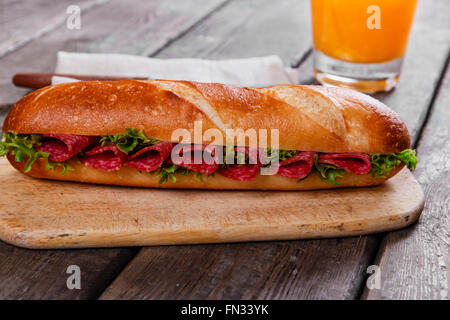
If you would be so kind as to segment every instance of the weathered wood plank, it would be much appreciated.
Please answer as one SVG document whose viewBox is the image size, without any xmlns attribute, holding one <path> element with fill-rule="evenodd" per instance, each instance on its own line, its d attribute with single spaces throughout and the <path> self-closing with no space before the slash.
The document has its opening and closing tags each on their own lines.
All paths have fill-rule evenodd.
<svg viewBox="0 0 450 320">
<path fill-rule="evenodd" d="M 20 1 L 16 0 L 14 1 L 2 1 L 0 4 L 0 57 L 7 53 L 14 50 L 28 42 L 41 36 L 59 26 L 64 24 L 68 16 L 66 12 L 68 6 L 75 4 L 73 0 L 62 0 L 58 1 L 48 0 Z M 88 10 L 96 6 L 104 3 L 109 0 L 81 0 L 76 2 L 83 14 Z"/>
<path fill-rule="evenodd" d="M 13 104 L 29 90 L 14 87 L 11 82 L 11 78 L 15 73 L 34 72 L 51 72 L 55 69 L 57 51 L 62 50 L 80 52 L 96 52 L 125 53 L 141 55 L 148 55 L 157 51 L 188 30 L 213 11 L 221 8 L 229 0 L 212 0 L 168 1 L 160 0 L 148 1 L 130 0 L 126 1 L 112 0 L 101 6 L 94 8 L 82 15 L 81 30 L 70 30 L 63 24 L 36 40 L 29 42 L 15 51 L 0 58 L 0 106 Z"/>
<path fill-rule="evenodd" d="M 95 299 L 111 279 L 115 277 L 133 256 L 138 249 L 121 249 L 111 250 L 103 249 L 46 251 L 42 250 L 38 251 L 22 249 L 0 242 L 0 299 Z M 66 279 L 72 274 L 67 274 L 67 268 L 71 265 L 76 265 L 80 267 L 81 275 L 81 289 L 67 289 Z"/>
<path fill-rule="evenodd" d="M 210 16 L 183 37 L 165 48 L 156 56 L 161 58 L 182 57 L 190 57 L 216 59 L 254 57 L 275 54 L 279 55 L 288 66 L 294 63 L 304 55 L 311 48 L 310 11 L 309 1 L 300 1 L 284 0 L 275 2 L 271 0 L 249 0 L 245 1 L 234 1 L 215 14 Z"/>
<path fill-rule="evenodd" d="M 450 187 L 448 183 L 450 179 L 450 125 L 450 69 L 448 69 L 442 83 L 430 117 L 427 123 L 418 147 L 419 163 L 418 169 L 414 174 L 424 189 L 426 200 L 425 208 L 418 223 L 412 227 L 387 234 L 383 240 L 375 262 L 380 267 L 381 283 L 381 289 L 366 289 L 363 295 L 363 299 L 449 299 L 450 269 L 450 256 L 449 251 L 450 239 L 449 234 L 450 226 L 449 222 L 450 206 Z"/>
<path fill-rule="evenodd" d="M 364 274 L 363 265 L 354 261 L 369 261 L 375 246 L 375 237 L 356 238 L 306 241 L 294 241 L 214 245 L 156 247 L 142 249 L 138 256 L 127 266 L 123 272 L 102 295 L 99 299 L 301 299 L 305 298 L 328 299 L 345 299 L 354 298 L 353 290 L 362 280 Z M 335 273 L 335 268 L 345 268 L 346 272 Z M 321 262 L 317 264 L 306 263 L 311 260 Z M 348 295 L 341 295 L 344 291 Z M 340 286 L 345 284 L 346 288 Z"/>
<path fill-rule="evenodd" d="M 11 53 L 0 58 L 0 96 L 1 116 L 5 115 L 10 106 L 27 91 L 13 87 L 10 79 L 14 73 L 36 71 L 53 71 L 57 50 L 101 52 L 124 52 L 138 54 L 146 54 L 150 51 L 156 50 L 190 28 L 225 2 L 225 0 L 214 0 L 206 2 L 202 0 L 188 1 L 124 1 L 114 0 L 100 7 L 94 8 L 82 16 L 82 28 L 78 30 L 69 30 L 61 26 L 37 39 L 31 41 Z M 38 299 L 76 299 L 95 298 L 136 252 L 134 248 L 61 251 L 27 250 L 13 247 L 0 242 L 0 298 L 9 299 L 27 298 Z M 82 290 L 67 290 L 66 285 L 66 267 L 72 264 L 79 265 L 82 273 Z"/>
</svg>

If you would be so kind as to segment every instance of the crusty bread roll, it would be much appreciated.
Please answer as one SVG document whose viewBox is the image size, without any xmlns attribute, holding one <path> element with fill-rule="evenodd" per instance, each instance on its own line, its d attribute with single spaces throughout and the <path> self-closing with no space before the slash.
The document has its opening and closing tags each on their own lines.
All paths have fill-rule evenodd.
<svg viewBox="0 0 450 320">
<path fill-rule="evenodd" d="M 261 89 L 239 88 L 224 85 L 162 80 L 144 81 L 125 80 L 108 82 L 93 81 L 54 85 L 32 92 L 17 103 L 6 118 L 3 127 L 4 132 L 12 131 L 22 133 L 95 135 L 116 134 L 124 131 L 127 126 L 143 130 L 146 136 L 164 141 L 170 141 L 174 129 L 183 128 L 193 131 L 193 121 L 201 120 L 203 132 L 214 127 L 222 131 L 228 128 L 235 129 L 279 129 L 279 149 L 327 152 L 397 153 L 410 147 L 410 136 L 405 124 L 397 114 L 380 102 L 366 95 L 351 90 L 316 86 L 286 85 Z"/>
<path fill-rule="evenodd" d="M 22 133 L 93 135 L 97 136 L 124 132 L 127 127 L 142 129 L 146 136 L 164 141 L 180 142 L 171 138 L 173 131 L 180 128 L 188 129 L 193 134 L 193 121 L 202 120 L 202 130 L 219 129 L 225 137 L 225 129 L 279 129 L 279 149 L 340 153 L 354 152 L 371 153 L 398 153 L 410 147 L 410 136 L 405 124 L 397 114 L 380 102 L 366 95 L 347 89 L 312 86 L 288 85 L 257 89 L 232 87 L 220 84 L 209 84 L 184 81 L 155 80 L 149 81 L 123 80 L 119 81 L 93 81 L 54 85 L 32 92 L 17 103 L 5 119 L 2 131 Z M 45 171 L 41 158 L 27 174 L 35 177 L 86 182 L 135 186 L 181 188 L 305 190 L 336 187 L 322 180 L 315 174 L 311 174 L 301 182 L 277 175 L 257 177 L 251 181 L 241 182 L 218 175 L 204 179 L 203 184 L 193 176 L 177 176 L 177 182 L 158 185 L 158 177 L 139 173 L 136 169 L 124 167 L 115 172 L 105 172 L 87 167 L 72 161 L 68 163 L 76 169 L 61 176 L 59 169 Z M 357 175 L 347 172 L 343 178 L 339 178 L 339 186 L 363 186 L 379 184 L 395 174 L 402 168 L 403 164 L 392 171 L 386 178 L 373 178 L 371 174 Z M 18 171 L 23 171 L 23 163 L 18 163 L 9 155 L 8 160 Z"/>
</svg>

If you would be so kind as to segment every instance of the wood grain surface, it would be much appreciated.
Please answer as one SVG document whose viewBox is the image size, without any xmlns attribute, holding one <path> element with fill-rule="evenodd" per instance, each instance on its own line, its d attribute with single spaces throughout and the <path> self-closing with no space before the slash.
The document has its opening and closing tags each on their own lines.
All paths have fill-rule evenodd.
<svg viewBox="0 0 450 320">
<path fill-rule="evenodd" d="M 178 40 L 171 43 L 162 50 L 157 51 L 156 58 L 173 58 L 183 56 L 210 59 L 218 59 L 250 57 L 278 54 L 287 65 L 296 65 L 301 58 L 306 54 L 311 47 L 310 12 L 309 0 L 299 1 L 278 1 L 275 6 L 273 0 L 250 0 L 246 1 L 232 1 L 221 10 L 209 16 Z"/>
<path fill-rule="evenodd" d="M 114 282 L 106 289 L 99 299 L 340 299 L 354 299 L 358 297 L 360 284 L 364 280 L 367 263 L 375 252 L 377 237 L 353 237 L 351 238 L 232 244 L 198 245 L 192 246 L 166 246 L 146 248 L 137 255 Z M 345 268 L 346 272 L 336 272 L 336 269 L 341 270 Z M 321 261 L 315 264 L 307 261 Z"/>
<path fill-rule="evenodd" d="M 94 7 L 81 15 L 82 27 L 78 30 L 69 30 L 65 24 L 58 25 L 52 32 L 45 33 L 40 37 L 21 46 L 14 50 L 14 54 L 8 54 L 0 59 L 0 106 L 10 106 L 30 90 L 14 87 L 11 82 L 12 76 L 17 73 L 38 72 L 53 72 L 56 65 L 56 55 L 58 51 L 123 53 L 141 55 L 148 55 L 159 50 L 189 30 L 207 16 L 220 8 L 228 0 L 191 0 L 187 1 L 181 0 L 172 1 L 160 0 L 145 1 L 137 0 L 110 0 L 104 4 Z"/>
<path fill-rule="evenodd" d="M 77 5 L 80 9 L 80 13 L 83 14 L 94 7 L 104 3 L 108 0 L 80 0 L 75 3 L 71 0 L 61 0 L 57 1 L 51 0 L 43 0 L 23 1 L 14 0 L 3 2 L 0 8 L 1 27 L 0 30 L 0 57 L 8 53 L 13 51 L 34 39 L 36 39 L 62 25 L 66 23 L 67 15 L 66 10 L 71 5 Z"/>
<path fill-rule="evenodd" d="M 444 31 L 448 23 L 444 18 L 433 19 L 433 25 L 429 29 L 430 17 L 441 17 L 440 12 L 449 4 L 444 0 L 435 2 L 420 1 L 410 40 L 415 41 L 413 50 L 408 50 L 399 88 L 392 92 L 377 96 L 399 113 L 406 122 L 413 135 L 413 142 L 417 141 L 418 133 L 426 119 L 426 114 L 431 103 L 434 89 L 437 85 L 447 53 L 448 42 L 444 41 L 449 33 Z M 366 268 L 373 263 L 374 256 L 370 254 L 378 251 L 379 237 L 371 235 L 358 238 L 358 246 L 353 239 L 343 239 L 337 243 L 330 240 L 312 240 L 303 245 L 293 241 L 289 242 L 289 246 L 301 246 L 304 250 L 297 258 L 297 263 L 307 270 L 316 270 L 304 274 L 301 278 L 305 285 L 311 284 L 308 291 L 298 290 L 285 295 L 277 295 L 278 299 L 288 298 L 311 299 L 327 297 L 337 299 L 358 299 L 365 285 Z M 249 49 L 267 53 L 264 37 L 265 33 L 260 31 L 264 26 L 264 20 L 258 25 L 250 19 L 242 22 L 234 18 L 223 24 L 224 18 L 219 17 L 223 10 L 209 17 L 178 41 L 174 42 L 157 55 L 163 57 L 175 56 L 178 50 L 192 50 L 194 57 L 226 57 L 225 53 L 243 54 L 239 39 L 241 30 L 248 34 L 247 38 L 253 47 Z M 119 275 L 116 281 L 124 286 L 113 292 L 105 291 L 104 296 L 119 297 L 119 292 L 130 289 L 131 294 L 123 294 L 124 298 L 143 297 L 160 297 L 151 294 L 153 286 L 142 286 L 137 289 L 126 288 L 127 280 L 133 271 Z M 226 285 L 224 279 L 234 278 L 233 285 L 244 288 L 251 274 L 242 274 L 232 269 L 216 272 L 210 281 L 217 284 L 213 290 L 220 290 Z M 295 45 L 284 39 L 295 39 L 295 33 L 275 28 L 276 34 L 271 37 L 284 45 L 271 49 L 289 59 L 292 64 L 296 64 L 299 57 L 304 57 L 304 52 L 294 57 L 289 55 L 287 47 Z M 279 16 L 292 17 L 292 24 L 300 22 L 300 29 L 295 29 L 300 38 L 307 25 L 294 18 L 295 14 L 301 15 L 309 10 L 308 1 L 299 1 L 286 6 L 293 10 L 285 10 Z M 162 249 L 152 247 L 142 249 L 132 263 L 133 267 L 137 269 L 148 264 L 148 257 L 159 255 Z M 274 290 L 292 280 L 293 275 L 286 280 L 280 277 L 269 279 L 254 292 L 266 292 Z M 205 39 L 221 38 L 225 30 L 232 30 L 234 20 L 242 26 L 228 32 L 230 36 L 225 38 L 225 43 L 211 49 L 204 43 Z M 263 264 L 256 263 L 255 268 L 269 269 L 275 266 L 286 266 L 286 260 L 279 261 L 267 251 L 257 253 L 268 252 Z M 198 270 L 200 278 L 203 271 L 204 261 L 217 261 L 217 254 L 206 250 L 202 260 L 195 260 L 192 264 L 193 270 Z M 310 84 L 312 72 L 312 58 L 310 54 L 300 67 L 303 72 L 301 79 L 302 83 Z M 318 266 L 322 265 L 325 256 L 334 252 L 340 252 L 332 258 L 333 266 L 324 273 Z M 201 292 L 208 291 L 211 285 L 202 280 L 195 288 Z M 176 295 L 185 298 L 196 294 L 179 289 Z M 234 251 L 245 250 L 250 244 L 234 244 Z M 170 273 L 161 273 L 161 277 L 168 283 L 171 278 Z M 136 277 L 136 282 L 148 280 L 145 274 Z M 251 18 L 268 14 L 259 12 Z M 357 254 L 348 248 L 362 251 Z M 253 30 L 247 25 L 259 26 Z M 152 266 L 156 267 L 159 262 L 155 261 Z M 334 291 L 329 292 L 328 287 L 333 287 Z M 305 279 L 314 279 L 314 284 Z M 258 247 L 264 244 L 251 244 Z M 321 254 L 317 254 L 316 250 L 320 250 Z M 272 11 L 277 9 L 269 6 Z"/>
<path fill-rule="evenodd" d="M 8 243 L 29 248 L 69 248 L 143 246 L 163 244 L 188 244 L 336 237 L 365 234 L 391 230 L 403 227 L 416 221 L 423 208 L 424 200 L 422 190 L 406 168 L 385 183 L 374 187 L 295 192 L 271 191 L 220 191 L 198 190 L 170 190 L 116 187 L 33 179 L 18 172 L 3 158 L 0 162 L 0 179 L 14 185 L 14 190 L 5 185 L 0 185 L 0 238 Z"/>
<path fill-rule="evenodd" d="M 302 83 L 310 83 L 312 79 L 312 58 L 305 49 L 310 49 L 309 0 L 259 1 L 237 0 L 225 1 L 201 1 L 206 5 L 194 6 L 194 1 L 184 1 L 180 11 L 179 1 L 143 1 L 133 1 L 128 8 L 120 4 L 121 0 L 112 0 L 82 13 L 82 29 L 69 32 L 64 25 L 53 25 L 47 33 L 35 35 L 35 31 L 62 12 L 43 6 L 37 6 L 30 20 L 22 24 L 25 32 L 15 38 L 21 44 L 0 58 L 0 122 L 12 104 L 28 91 L 13 87 L 10 82 L 13 74 L 20 72 L 53 72 L 56 52 L 60 50 L 96 52 L 123 52 L 173 57 L 186 56 L 212 58 L 229 58 L 253 55 L 279 54 L 287 64 L 300 65 Z M 366 267 L 373 264 L 381 235 L 337 239 L 165 247 L 151 247 L 142 249 L 102 297 L 159 298 L 234 297 L 290 299 L 302 298 L 341 299 L 358 299 L 365 285 Z M 1 243 L 0 251 L 0 290 L 2 298 L 96 298 L 135 254 L 136 249 L 42 250 L 27 250 Z M 427 115 L 433 104 L 433 93 L 440 88 L 439 80 L 449 48 L 449 20 L 447 14 L 450 2 L 446 0 L 420 0 L 418 6 L 400 82 L 400 87 L 392 92 L 376 96 L 398 112 L 408 125 L 416 145 L 422 129 L 426 134 L 428 128 Z M 387 297 L 415 298 L 446 296 L 441 289 L 446 269 L 433 251 L 434 239 L 428 240 L 429 246 L 420 246 L 424 239 L 408 232 L 404 237 L 395 238 L 387 251 L 384 244 L 376 259 L 400 272 L 384 273 L 383 289 L 379 292 L 369 292 L 372 298 Z M 445 168 L 446 161 L 437 161 L 433 135 L 420 143 L 420 160 L 426 152 L 431 152 L 433 161 L 419 162 L 420 176 L 432 177 Z M 64 270 L 78 257 L 86 280 L 81 290 L 69 290 L 65 287 Z M 436 189 L 425 190 L 428 207 L 447 218 L 448 214 L 442 195 L 448 194 L 449 186 L 443 182 Z M 24 12 L 13 12 L 15 5 L 26 2 L 14 1 L 0 2 L 0 34 L 5 35 L 15 32 L 14 22 L 4 25 L 5 17 L 21 17 Z M 448 234 L 438 232 L 440 238 L 448 242 Z M 6 16 L 4 7 L 13 3 Z M 145 42 L 140 35 L 148 32 Z M 170 26 L 169 32 L 158 32 Z M 429 214 L 425 213 L 418 227 Z M 437 272 L 435 261 L 440 261 Z M 380 260 L 386 254 L 390 259 Z"/>
<path fill-rule="evenodd" d="M 1 283 L 0 298 L 9 300 L 16 299 L 96 299 L 137 252 L 139 248 L 102 249 L 54 250 L 28 250 L 0 242 L 0 275 Z M 66 282 L 71 274 L 67 274 L 68 267 L 74 265 L 80 267 L 81 289 L 68 289 Z"/>
<path fill-rule="evenodd" d="M 133 1 L 111 0 L 82 14 L 82 28 L 78 30 L 69 30 L 63 25 L 59 25 L 51 31 L 29 40 L 0 58 L 0 122 L 3 123 L 4 117 L 13 103 L 22 97 L 28 90 L 14 87 L 11 82 L 12 75 L 18 72 L 40 71 L 53 73 L 56 62 L 56 54 L 57 50 L 106 52 L 113 46 L 115 52 L 123 52 L 141 54 L 142 47 L 157 50 L 187 31 L 200 21 L 220 8 L 226 2 L 215 0 L 202 1 L 196 10 L 192 10 L 194 2 L 185 0 L 167 1 L 156 0 L 148 1 Z M 0 274 L 0 290 L 4 299 L 92 299 L 98 296 L 109 283 L 136 253 L 138 249 L 132 248 L 77 250 L 70 254 L 63 250 L 26 250 L 2 243 L 0 247 L 0 265 L 8 266 Z M 82 276 L 88 281 L 82 281 L 82 290 L 68 290 L 65 281 L 61 283 L 56 277 L 65 271 L 67 266 L 79 263 L 82 267 Z M 143 42 L 138 38 L 125 47 L 118 46 L 122 41 L 126 41 L 134 31 L 143 29 L 153 37 L 159 37 L 157 42 Z M 46 15 L 47 6 L 36 8 L 38 16 Z M 2 19 L 1 28 L 6 33 L 12 33 L 15 29 L 4 26 Z M 158 32 L 167 23 L 171 24 L 170 32 Z M 5 15 L 4 2 L 0 2 L 0 14 Z M 134 19 L 124 19 L 123 17 L 133 15 Z M 61 15 L 60 11 L 54 11 L 54 15 Z M 179 21 L 174 25 L 170 20 Z M 37 267 L 45 264 L 45 269 Z"/>
<path fill-rule="evenodd" d="M 373 263 L 380 266 L 382 288 L 369 290 L 365 285 L 362 299 L 439 299 L 448 300 L 449 294 L 449 231 L 449 192 L 448 178 L 449 172 L 448 161 L 450 152 L 448 143 L 449 129 L 449 73 L 448 69 L 450 53 L 450 20 L 439 12 L 448 11 L 449 1 L 442 0 L 431 3 L 430 1 L 419 1 L 416 20 L 423 22 L 414 24 L 405 64 L 412 67 L 403 69 L 400 86 L 396 91 L 403 94 L 379 94 L 386 103 L 393 103 L 394 107 L 402 116 L 410 126 L 414 143 L 418 148 L 419 164 L 415 176 L 424 189 L 426 200 L 424 213 L 418 223 L 410 228 L 387 234 L 382 239 L 378 253 Z M 420 119 L 415 120 L 411 118 L 413 114 L 417 114 L 417 104 L 428 102 L 428 108 L 420 110 Z M 419 70 L 429 70 L 428 76 L 418 77 Z M 421 53 L 422 57 L 418 57 L 415 53 Z M 413 121 L 419 121 L 416 126 Z"/>
<path fill-rule="evenodd" d="M 381 288 L 369 290 L 366 288 L 363 297 L 367 299 L 437 299 L 448 300 L 450 283 L 450 255 L 449 250 L 450 240 L 449 236 L 450 228 L 450 194 L 448 184 L 450 180 L 450 71 L 447 60 L 447 70 L 432 110 L 430 118 L 418 146 L 418 153 L 420 157 L 419 167 L 414 174 L 424 189 L 427 200 L 424 212 L 419 223 L 410 228 L 390 233 L 383 240 L 375 264 L 380 265 Z"/>
</svg>

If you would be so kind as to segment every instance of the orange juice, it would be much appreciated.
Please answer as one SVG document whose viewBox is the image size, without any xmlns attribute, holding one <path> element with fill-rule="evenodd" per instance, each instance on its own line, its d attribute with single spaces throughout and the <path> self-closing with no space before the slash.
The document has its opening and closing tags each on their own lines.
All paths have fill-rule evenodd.
<svg viewBox="0 0 450 320">
<path fill-rule="evenodd" d="M 390 61 L 402 57 L 406 49 L 409 31 L 413 18 L 417 0 L 311 0 L 314 45 L 315 49 L 330 57 L 348 62 L 365 63 L 376 63 Z"/>
</svg>

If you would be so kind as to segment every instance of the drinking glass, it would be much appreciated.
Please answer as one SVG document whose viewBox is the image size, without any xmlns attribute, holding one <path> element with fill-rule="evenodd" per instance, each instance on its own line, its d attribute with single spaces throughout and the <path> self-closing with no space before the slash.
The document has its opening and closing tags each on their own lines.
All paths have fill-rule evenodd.
<svg viewBox="0 0 450 320">
<path fill-rule="evenodd" d="M 311 0 L 312 26 L 313 32 L 315 77 L 322 85 L 346 87 L 369 93 L 373 92 L 388 91 L 397 85 L 406 48 L 410 29 L 413 19 L 417 0 Z"/>
</svg>

